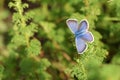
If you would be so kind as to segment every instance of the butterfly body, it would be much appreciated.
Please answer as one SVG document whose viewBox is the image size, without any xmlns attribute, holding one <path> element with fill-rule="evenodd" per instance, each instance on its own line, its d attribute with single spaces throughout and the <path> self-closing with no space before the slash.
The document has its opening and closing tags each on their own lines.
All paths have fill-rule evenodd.
<svg viewBox="0 0 120 80">
<path fill-rule="evenodd" d="M 75 37 L 79 37 L 83 36 L 86 32 L 85 30 L 81 31 L 76 31 L 75 33 Z"/>
<path fill-rule="evenodd" d="M 78 21 L 75 19 L 68 19 L 66 22 L 69 28 L 75 36 L 75 41 L 77 50 L 79 54 L 82 54 L 87 48 L 87 42 L 88 42 L 92 43 L 94 40 L 94 38 L 91 32 L 88 31 L 89 25 L 87 20 L 81 20 L 79 24 Z"/>
</svg>

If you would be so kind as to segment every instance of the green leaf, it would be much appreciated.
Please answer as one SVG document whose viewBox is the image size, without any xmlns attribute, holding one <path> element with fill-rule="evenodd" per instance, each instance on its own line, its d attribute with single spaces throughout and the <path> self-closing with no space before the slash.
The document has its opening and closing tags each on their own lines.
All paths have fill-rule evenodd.
<svg viewBox="0 0 120 80">
<path fill-rule="evenodd" d="M 40 54 L 41 48 L 41 46 L 40 41 L 39 41 L 36 39 L 32 39 L 30 42 L 29 47 L 26 48 L 28 54 L 31 54 L 36 55 Z"/>
<path fill-rule="evenodd" d="M 112 59 L 112 63 L 114 64 L 118 64 L 119 66 L 120 62 L 120 52 L 119 52 L 116 54 L 115 55 Z"/>
<path fill-rule="evenodd" d="M 119 65 L 115 65 L 109 64 L 107 66 L 107 64 L 103 66 L 102 67 L 100 71 L 101 75 L 101 79 L 99 80 L 120 80 L 120 72 L 119 74 L 120 70 L 120 66 Z"/>
<path fill-rule="evenodd" d="M 16 44 L 16 47 L 22 45 L 26 45 L 26 40 L 25 36 L 17 34 L 15 35 L 14 36 L 11 41 L 15 46 Z"/>
<path fill-rule="evenodd" d="M 4 68 L 1 64 L 0 67 L 0 80 L 2 80 Z"/>
<path fill-rule="evenodd" d="M 49 61 L 46 59 L 41 59 L 39 65 L 39 71 L 46 70 L 48 66 L 49 67 L 51 65 Z"/>
<path fill-rule="evenodd" d="M 37 67 L 37 63 L 34 59 L 30 58 L 23 58 L 25 59 L 21 60 L 20 65 L 19 65 L 21 69 L 20 69 L 22 74 L 24 74 L 29 75 L 27 74 L 31 75 L 30 74 L 35 72 L 36 69 L 37 71 L 38 65 Z"/>
</svg>

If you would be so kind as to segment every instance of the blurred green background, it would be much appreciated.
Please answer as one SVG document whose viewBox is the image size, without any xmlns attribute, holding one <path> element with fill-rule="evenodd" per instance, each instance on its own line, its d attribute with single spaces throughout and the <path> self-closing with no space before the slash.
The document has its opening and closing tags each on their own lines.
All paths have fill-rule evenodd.
<svg viewBox="0 0 120 80">
<path fill-rule="evenodd" d="M 0 80 L 120 80 L 120 0 L 64 0 L 0 0 Z M 69 29 L 66 24 L 66 20 L 70 18 L 75 18 L 79 21 L 86 18 L 89 22 L 89 26 L 90 26 L 89 30 L 93 33 L 95 40 L 92 44 L 88 44 L 88 48 L 84 54 L 80 55 L 77 53 L 75 45 L 74 36 Z"/>
</svg>

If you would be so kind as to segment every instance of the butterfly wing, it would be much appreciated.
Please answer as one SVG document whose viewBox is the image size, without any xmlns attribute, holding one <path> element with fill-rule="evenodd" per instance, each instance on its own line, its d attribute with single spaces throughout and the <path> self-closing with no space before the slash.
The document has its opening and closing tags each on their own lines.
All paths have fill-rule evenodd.
<svg viewBox="0 0 120 80">
<path fill-rule="evenodd" d="M 87 20 L 85 19 L 83 20 L 81 20 L 80 24 L 78 26 L 78 30 L 81 31 L 87 31 L 89 27 L 89 24 Z"/>
<path fill-rule="evenodd" d="M 92 43 L 94 40 L 94 38 L 91 32 L 87 31 L 89 32 L 86 32 L 82 37 L 81 35 L 81 39 L 85 40 L 84 41 Z"/>
<path fill-rule="evenodd" d="M 67 25 L 72 32 L 72 33 L 76 34 L 75 33 L 78 29 L 78 21 L 75 19 L 68 19 L 66 22 Z"/>
<path fill-rule="evenodd" d="M 87 45 L 85 41 L 84 40 L 80 38 L 76 38 L 75 40 L 76 44 L 76 47 L 79 54 L 83 54 L 83 52 L 87 49 Z"/>
</svg>

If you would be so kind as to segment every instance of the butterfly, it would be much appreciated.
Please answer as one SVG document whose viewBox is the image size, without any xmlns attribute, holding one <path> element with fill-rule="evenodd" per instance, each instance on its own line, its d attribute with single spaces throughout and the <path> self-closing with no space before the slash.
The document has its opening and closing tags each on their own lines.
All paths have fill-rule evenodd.
<svg viewBox="0 0 120 80">
<path fill-rule="evenodd" d="M 89 27 L 89 24 L 87 20 L 85 19 L 81 20 L 79 24 L 78 21 L 75 19 L 69 19 L 65 21 L 67 22 L 66 23 L 69 28 L 71 31 L 75 36 L 75 42 L 78 54 L 83 54 L 87 48 L 87 42 L 92 43 L 94 41 L 94 37 L 90 31 L 88 31 Z"/>
</svg>

